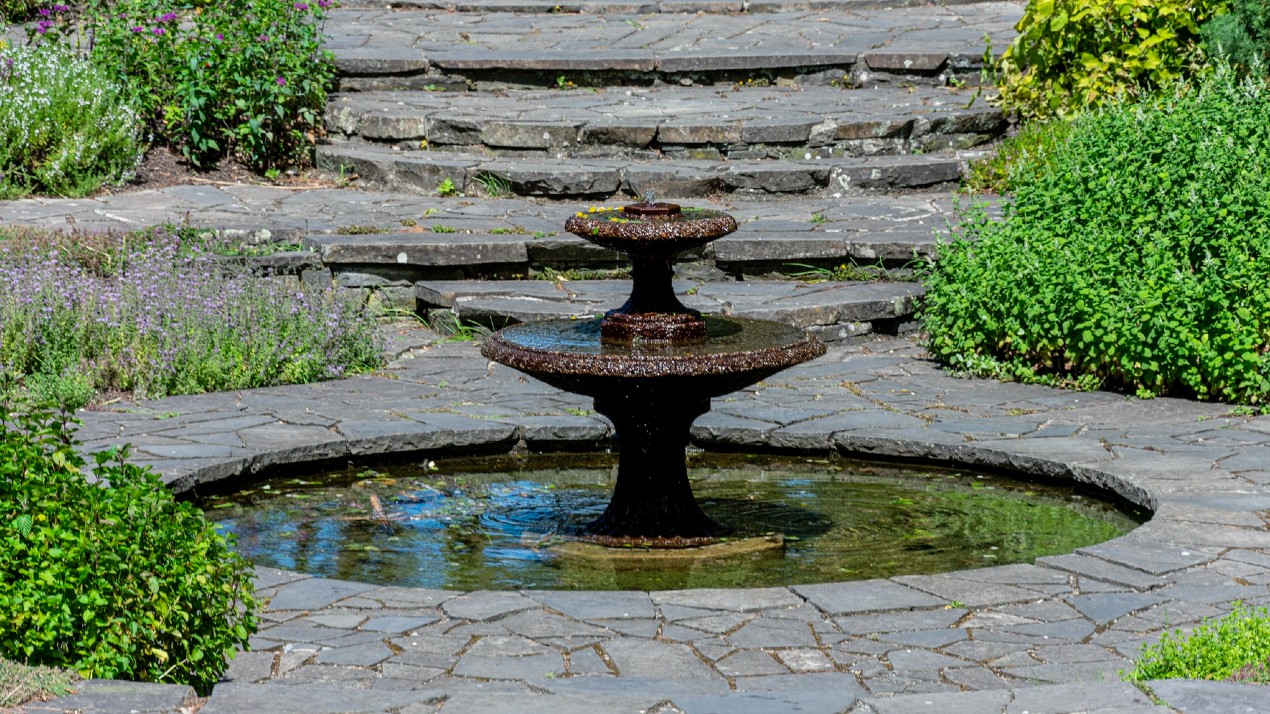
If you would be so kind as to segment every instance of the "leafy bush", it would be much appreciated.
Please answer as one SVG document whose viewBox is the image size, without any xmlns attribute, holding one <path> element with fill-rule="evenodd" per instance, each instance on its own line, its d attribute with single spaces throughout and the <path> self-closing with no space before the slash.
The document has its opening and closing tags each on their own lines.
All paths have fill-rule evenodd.
<svg viewBox="0 0 1270 714">
<path fill-rule="evenodd" d="M 1264 608 L 1251 609 L 1236 601 L 1233 611 L 1223 618 L 1200 625 L 1188 636 L 1179 630 L 1164 634 L 1157 645 L 1144 645 L 1134 669 L 1123 676 L 1130 681 L 1142 681 L 1173 678 L 1215 680 L 1227 680 L 1249 668 L 1263 667 L 1270 658 L 1270 613 Z"/>
<path fill-rule="evenodd" d="M 29 0 L 0 0 L 0 26 L 9 23 L 16 23 L 24 21 L 30 18 L 34 13 L 38 4 Z"/>
<path fill-rule="evenodd" d="M 41 410 L 20 411 L 8 402 L 0 402 L 0 581 L 0 655 L 35 664 L 72 668 L 84 676 L 189 683 L 205 693 L 219 678 L 237 647 L 245 647 L 257 625 L 249 562 L 236 554 L 193 505 L 176 502 L 154 473 L 126 462 L 127 450 L 97 454 L 92 483 L 80 472 L 83 465 L 64 416 Z"/>
<path fill-rule="evenodd" d="M 965 187 L 971 191 L 1005 193 L 1017 182 L 1035 178 L 1037 174 L 1050 169 L 1050 156 L 1058 144 L 1065 140 L 1070 131 L 1070 123 L 1060 120 L 1028 122 L 1021 127 L 1018 133 L 1003 140 L 992 156 L 972 163 L 965 180 Z"/>
<path fill-rule="evenodd" d="M 1230 12 L 1213 18 L 1200 27 L 1200 33 L 1207 52 L 1236 65 L 1245 67 L 1259 65 L 1263 67 L 1270 58 L 1270 4 L 1262 0 L 1230 0 Z"/>
<path fill-rule="evenodd" d="M 124 390 L 143 398 L 314 381 L 377 367 L 381 354 L 372 315 L 337 290 L 298 291 L 266 276 L 255 275 L 244 261 L 216 255 L 217 242 L 194 230 L 163 227 L 142 233 L 108 236 L 68 235 L 0 230 L 0 369 L 24 374 L 27 390 L 37 397 L 75 407 L 84 404 L 96 391 Z"/>
<path fill-rule="evenodd" d="M 142 123 L 137 112 L 128 102 L 121 87 L 94 66 L 65 49 L 48 44 L 37 47 L 0 49 L 0 200 L 19 197 L 35 191 L 66 196 L 83 196 L 106 184 L 119 184 L 131 178 L 145 150 L 141 140 Z"/>
<path fill-rule="evenodd" d="M 964 209 L 951 241 L 940 246 L 938 261 L 929 269 L 923 313 L 932 355 L 955 369 L 1004 378 L 1126 388 L 1144 397 L 1168 393 L 1262 405 L 1270 392 L 1270 127 L 1270 91 L 1264 79 L 1238 83 L 1229 67 L 1219 69 L 1196 87 L 1158 95 L 1139 105 L 1117 104 L 1075 119 L 1070 136 L 1048 155 L 1049 167 L 1015 186 L 1015 198 L 998 221 L 979 208 Z"/>
<path fill-rule="evenodd" d="M 1196 54 L 1200 24 L 1225 8 L 1225 0 L 1030 0 L 1016 28 L 1019 34 L 998 62 L 998 82 L 1002 106 L 1027 118 L 1071 115 L 1082 108 L 1095 106 L 1120 94 L 1136 96 L 1142 88 L 1166 87 L 1201 62 Z"/>
<path fill-rule="evenodd" d="M 332 0 L 233 0 L 201 4 L 195 9 L 174 0 L 92 0 L 86 13 L 93 60 L 131 88 L 155 134 L 179 149 L 196 166 L 210 165 L 232 152 L 250 167 L 265 171 L 307 162 L 315 133 L 319 131 L 327 90 L 335 76 L 331 53 L 323 51 L 321 27 Z"/>
</svg>

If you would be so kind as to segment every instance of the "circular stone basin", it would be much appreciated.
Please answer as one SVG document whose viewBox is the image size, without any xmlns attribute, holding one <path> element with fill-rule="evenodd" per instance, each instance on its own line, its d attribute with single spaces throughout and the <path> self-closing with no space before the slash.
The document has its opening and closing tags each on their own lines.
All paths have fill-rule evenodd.
<svg viewBox="0 0 1270 714">
<path fill-rule="evenodd" d="M 689 474 L 703 511 L 732 530 L 732 538 L 698 550 L 680 549 L 666 557 L 636 548 L 618 548 L 611 557 L 569 535 L 602 513 L 613 485 L 612 455 L 551 455 L 452 460 L 379 470 L 353 469 L 305 478 L 278 478 L 233 495 L 207 499 L 202 504 L 209 518 L 237 539 L 237 549 L 257 563 L 322 576 L 382 584 L 451 589 L 532 589 L 645 590 L 710 587 L 756 587 L 933 573 L 1034 560 L 1114 538 L 1137 526 L 1145 517 L 1059 486 L 949 469 L 910 468 L 837 459 L 701 454 L 690 459 Z"/>
<path fill-rule="evenodd" d="M 566 230 L 595 244 L 632 255 L 644 254 L 661 255 L 673 254 L 705 245 L 736 230 L 738 225 L 733 217 L 720 211 L 697 208 L 682 208 L 678 214 L 663 216 L 634 217 L 623 211 L 603 211 L 592 213 L 580 213 L 569 218 L 564 225 Z"/>
<path fill-rule="evenodd" d="M 591 396 L 624 390 L 623 381 L 666 381 L 670 387 L 687 391 L 708 396 L 719 396 L 744 388 L 773 373 L 824 354 L 824 346 L 802 330 L 779 323 L 738 318 L 706 316 L 706 340 L 683 344 L 659 342 L 651 343 L 610 344 L 602 341 L 600 320 L 556 320 L 516 325 L 503 329 L 483 344 L 482 355 L 566 390 Z"/>
</svg>

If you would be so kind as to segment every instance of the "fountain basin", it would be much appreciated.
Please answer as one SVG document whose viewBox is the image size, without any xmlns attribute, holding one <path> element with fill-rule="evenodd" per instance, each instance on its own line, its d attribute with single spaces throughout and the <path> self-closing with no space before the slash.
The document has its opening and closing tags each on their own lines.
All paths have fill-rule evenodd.
<svg viewBox="0 0 1270 714">
<path fill-rule="evenodd" d="M 509 326 L 495 334 L 482 347 L 482 355 L 562 389 L 594 397 L 634 390 L 664 389 L 693 399 L 716 397 L 741 389 L 775 373 L 824 354 L 824 345 L 801 330 L 784 324 L 738 318 L 705 316 L 706 336 L 702 342 L 612 344 L 601 338 L 601 320 L 558 320 Z"/>
<path fill-rule="evenodd" d="M 713 546 L 679 548 L 601 547 L 577 539 L 576 532 L 603 510 L 616 477 L 611 453 L 554 453 L 490 458 L 437 458 L 435 470 L 416 461 L 371 469 L 359 466 L 321 476 L 288 474 L 230 496 L 203 501 L 209 516 L 237 537 L 238 549 L 262 564 L 318 575 L 385 584 L 448 589 L 549 589 L 654 590 L 693 587 L 756 587 L 865 579 L 1025 562 L 1106 540 L 1133 528 L 1141 518 L 1069 488 L 972 471 L 864 462 L 838 458 L 753 454 L 695 453 L 689 460 L 691 477 L 708 515 L 735 529 L 736 536 Z"/>
</svg>

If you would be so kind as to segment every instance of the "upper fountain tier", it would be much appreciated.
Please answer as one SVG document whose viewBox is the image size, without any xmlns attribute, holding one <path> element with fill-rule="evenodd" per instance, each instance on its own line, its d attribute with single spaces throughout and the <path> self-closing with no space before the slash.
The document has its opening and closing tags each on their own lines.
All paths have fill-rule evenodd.
<svg viewBox="0 0 1270 714">
<path fill-rule="evenodd" d="M 565 227 L 568 231 L 591 242 L 633 256 L 653 256 L 674 259 L 679 253 L 699 247 L 735 231 L 738 225 L 733 217 L 723 212 L 706 209 L 690 208 L 685 209 L 675 204 L 655 202 L 650 192 L 641 202 L 623 207 L 619 210 L 579 213 L 567 220 Z"/>
<path fill-rule="evenodd" d="M 724 212 L 656 202 L 650 193 L 641 202 L 618 209 L 596 209 L 568 218 L 566 229 L 590 242 L 629 254 L 633 264 L 631 294 L 626 303 L 598 320 L 562 320 L 523 324 L 505 328 L 488 340 L 482 350 L 485 356 L 567 390 L 601 398 L 614 392 L 631 393 L 656 390 L 670 400 L 701 400 L 735 391 L 781 370 L 824 354 L 824 345 L 800 329 L 777 323 L 718 316 L 705 317 L 680 303 L 672 287 L 673 261 L 680 252 L 700 247 L 737 229 L 736 219 Z"/>
<path fill-rule="evenodd" d="M 641 202 L 626 206 L 620 210 L 579 213 L 565 223 L 566 230 L 593 243 L 628 255 L 632 262 L 632 293 L 624 305 L 607 313 L 600 326 L 603 342 L 611 344 L 700 342 L 706 338 L 706 325 L 699 312 L 685 307 L 672 292 L 673 261 L 681 252 L 701 247 L 736 230 L 736 220 L 722 212 L 705 209 L 682 208 L 676 204 L 658 203 L 650 193 Z"/>
</svg>

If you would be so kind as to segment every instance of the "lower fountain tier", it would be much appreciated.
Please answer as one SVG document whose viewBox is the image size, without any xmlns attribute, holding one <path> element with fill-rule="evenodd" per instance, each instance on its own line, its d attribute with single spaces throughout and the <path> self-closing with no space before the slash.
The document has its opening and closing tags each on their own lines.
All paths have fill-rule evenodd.
<svg viewBox="0 0 1270 714">
<path fill-rule="evenodd" d="M 608 544 L 654 540 L 673 544 L 724 535 L 724 530 L 701 511 L 693 496 L 687 476 L 684 451 L 689 442 L 692 422 L 709 410 L 711 398 L 742 389 L 788 367 L 820 356 L 826 350 L 819 341 L 792 327 L 777 323 L 729 318 L 706 317 L 706 339 L 686 344 L 665 343 L 614 345 L 601 340 L 600 320 L 555 321 L 517 325 L 499 331 L 483 345 L 482 355 L 565 390 L 594 397 L 595 409 L 614 424 L 619 461 L 614 493 L 604 514 L 580 533 Z"/>
<path fill-rule="evenodd" d="M 739 318 L 706 316 L 706 340 L 683 344 L 659 342 L 651 343 L 610 344 L 601 340 L 600 320 L 560 320 L 516 325 L 503 329 L 486 341 L 481 351 L 485 357 L 518 370 L 564 390 L 593 397 L 666 390 L 672 394 L 708 399 L 740 390 L 782 370 L 825 354 L 824 344 L 799 329 L 779 323 Z"/>
</svg>

